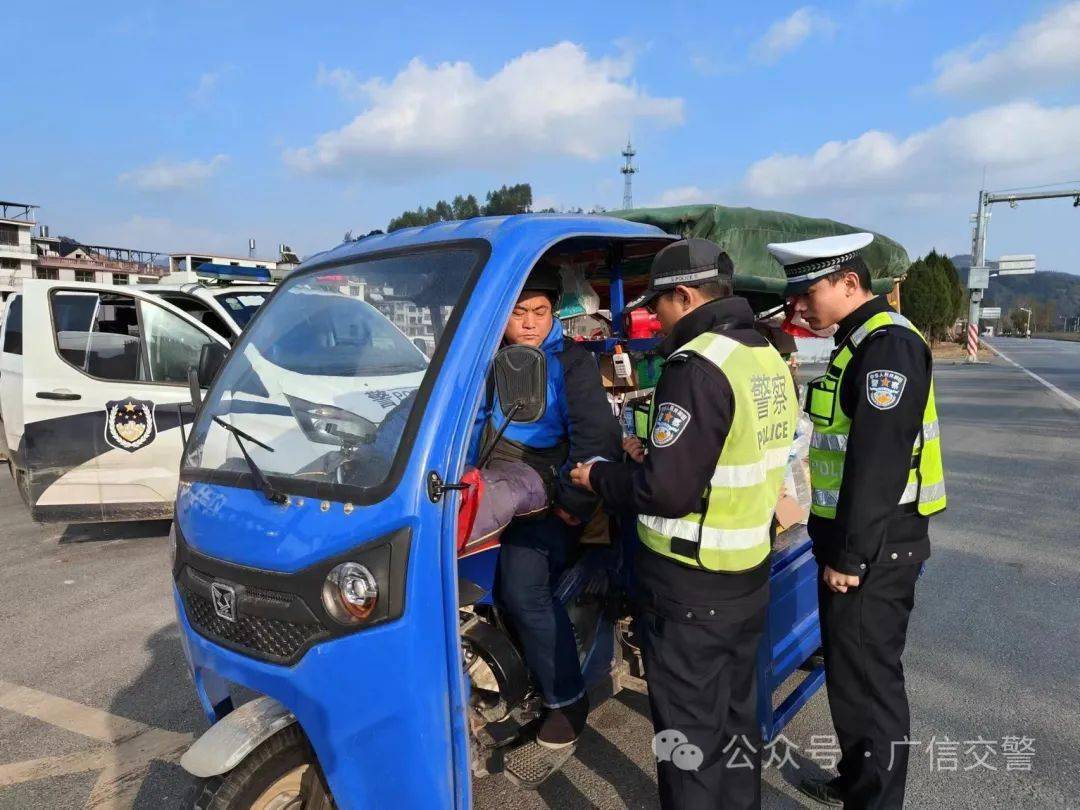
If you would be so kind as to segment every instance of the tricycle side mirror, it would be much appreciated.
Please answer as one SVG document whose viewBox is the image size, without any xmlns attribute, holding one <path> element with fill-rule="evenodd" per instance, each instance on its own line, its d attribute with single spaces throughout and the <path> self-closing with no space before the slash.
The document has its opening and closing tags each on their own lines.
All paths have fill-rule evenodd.
<svg viewBox="0 0 1080 810">
<path fill-rule="evenodd" d="M 494 382 L 503 416 L 508 420 L 518 423 L 533 423 L 542 418 L 546 411 L 547 389 L 546 356 L 539 349 L 526 345 L 515 344 L 504 347 L 496 354 L 494 364 Z"/>
<path fill-rule="evenodd" d="M 199 357 L 198 366 L 190 366 L 188 370 L 188 385 L 192 404 L 197 410 L 201 405 L 202 398 L 201 389 L 209 386 L 220 370 L 228 353 L 228 348 L 215 342 L 208 342 L 202 346 Z"/>
</svg>

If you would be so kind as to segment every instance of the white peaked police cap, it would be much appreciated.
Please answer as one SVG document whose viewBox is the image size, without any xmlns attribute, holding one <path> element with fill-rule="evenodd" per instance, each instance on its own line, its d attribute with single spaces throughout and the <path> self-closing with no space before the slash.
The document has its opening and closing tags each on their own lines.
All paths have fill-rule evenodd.
<svg viewBox="0 0 1080 810">
<path fill-rule="evenodd" d="M 786 291 L 788 295 L 803 292 L 817 280 L 834 272 L 843 264 L 856 257 L 858 253 L 875 239 L 872 233 L 862 232 L 786 243 L 768 243 L 767 248 L 770 253 L 784 268 L 788 283 Z"/>
</svg>

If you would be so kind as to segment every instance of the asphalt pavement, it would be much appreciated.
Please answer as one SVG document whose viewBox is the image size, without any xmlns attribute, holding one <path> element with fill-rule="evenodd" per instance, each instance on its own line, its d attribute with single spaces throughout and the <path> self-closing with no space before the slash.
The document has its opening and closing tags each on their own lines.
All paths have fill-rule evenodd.
<svg viewBox="0 0 1080 810">
<path fill-rule="evenodd" d="M 937 380 L 950 506 L 933 524 L 933 555 L 920 582 L 905 660 L 912 706 L 912 753 L 908 789 L 909 807 L 1080 807 L 1080 549 L 1075 507 L 1080 492 L 1080 411 L 1020 370 L 998 359 L 989 365 L 941 364 Z M 175 762 L 180 751 L 205 726 L 186 673 L 169 597 L 169 551 L 165 524 L 130 524 L 111 527 L 41 527 L 31 524 L 6 473 L 0 470 L 0 809 L 110 807 L 164 808 L 189 806 L 196 786 Z M 479 781 L 474 788 L 477 808 L 655 808 L 656 795 L 647 700 L 641 684 L 595 710 L 574 759 L 536 792 L 523 792 L 499 776 Z M 791 786 L 805 773 L 818 771 L 810 750 L 832 731 L 825 693 L 819 693 L 784 731 L 793 762 L 764 772 L 763 805 L 769 808 L 812 806 Z M 1080 345 L 995 339 L 1004 354 L 1076 397 L 1080 380 Z"/>
<path fill-rule="evenodd" d="M 985 341 L 1000 354 L 1080 401 L 1080 341 L 1068 341 L 1045 339 L 1031 339 L 998 337 Z"/>
</svg>

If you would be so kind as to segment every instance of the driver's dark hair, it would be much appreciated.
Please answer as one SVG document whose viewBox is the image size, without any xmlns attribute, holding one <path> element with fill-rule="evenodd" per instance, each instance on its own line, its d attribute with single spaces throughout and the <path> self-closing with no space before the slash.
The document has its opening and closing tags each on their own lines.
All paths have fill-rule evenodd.
<svg viewBox="0 0 1080 810">
<path fill-rule="evenodd" d="M 830 284 L 834 285 L 839 282 L 843 274 L 850 272 L 856 273 L 858 277 L 860 288 L 867 292 L 872 292 L 871 279 L 868 267 L 861 256 L 856 255 L 839 266 L 836 271 L 828 276 Z"/>
</svg>

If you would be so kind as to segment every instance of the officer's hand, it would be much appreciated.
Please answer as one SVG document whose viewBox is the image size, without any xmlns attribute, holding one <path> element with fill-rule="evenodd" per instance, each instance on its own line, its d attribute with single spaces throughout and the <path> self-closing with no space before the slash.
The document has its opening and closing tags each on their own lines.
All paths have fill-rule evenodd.
<svg viewBox="0 0 1080 810">
<path fill-rule="evenodd" d="M 589 482 L 589 476 L 591 471 L 592 463 L 583 463 L 579 462 L 570 472 L 570 478 L 572 483 L 593 493 L 593 490 Z"/>
<path fill-rule="evenodd" d="M 859 576 L 850 575 L 839 572 L 826 565 L 823 572 L 823 579 L 826 584 L 833 592 L 846 593 L 849 587 L 853 588 L 859 586 L 860 580 Z"/>
<path fill-rule="evenodd" d="M 555 515 L 565 523 L 570 526 L 577 526 L 581 524 L 581 520 L 575 517 L 559 506 L 555 505 L 552 510 Z"/>
<path fill-rule="evenodd" d="M 640 438 L 636 436 L 626 436 L 622 442 L 622 448 L 632 460 L 638 463 L 643 463 L 645 458 L 645 448 Z"/>
</svg>

